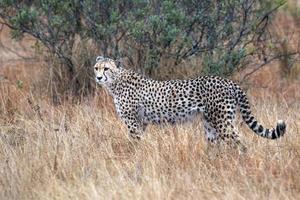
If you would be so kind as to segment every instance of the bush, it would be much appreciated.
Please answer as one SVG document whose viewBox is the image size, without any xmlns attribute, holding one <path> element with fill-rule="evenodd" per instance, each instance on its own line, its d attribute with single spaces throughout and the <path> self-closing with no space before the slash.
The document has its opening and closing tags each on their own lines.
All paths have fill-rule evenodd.
<svg viewBox="0 0 300 200">
<path fill-rule="evenodd" d="M 168 59 L 178 66 L 182 61 L 195 57 L 201 57 L 204 73 L 219 75 L 229 75 L 237 69 L 245 65 L 250 58 L 260 51 L 258 43 L 261 42 L 267 26 L 272 12 L 282 4 L 281 1 L 277 4 L 252 0 L 204 0 L 200 1 L 190 0 L 169 1 L 171 0 L 156 1 L 134 0 L 69 0 L 65 1 L 53 0 L 20 1 L 6 0 L 0 0 L 0 16 L 5 24 L 13 29 L 12 36 L 16 39 L 20 38 L 26 33 L 34 37 L 45 46 L 52 57 L 60 61 L 59 67 L 63 67 L 68 74 L 68 83 L 72 82 L 72 93 L 77 94 L 89 93 L 93 88 L 90 82 L 90 78 L 78 78 L 78 71 L 82 72 L 82 68 L 89 71 L 94 62 L 96 55 L 100 54 L 114 58 L 127 57 L 130 66 L 137 66 L 141 72 L 151 76 L 153 70 L 162 66 L 162 59 Z M 85 46 L 86 51 L 74 51 L 77 43 L 90 46 Z"/>
</svg>

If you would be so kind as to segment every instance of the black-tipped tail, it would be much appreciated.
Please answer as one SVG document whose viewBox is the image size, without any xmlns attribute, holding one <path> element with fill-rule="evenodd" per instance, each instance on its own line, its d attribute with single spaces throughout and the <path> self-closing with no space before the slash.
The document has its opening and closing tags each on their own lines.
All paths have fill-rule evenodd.
<svg viewBox="0 0 300 200">
<path fill-rule="evenodd" d="M 277 124 L 276 129 L 274 129 L 273 128 L 272 133 L 270 138 L 272 139 L 276 139 L 284 135 L 286 131 L 286 125 L 284 121 L 282 120 L 278 120 Z"/>
<path fill-rule="evenodd" d="M 251 113 L 250 106 L 247 98 L 245 93 L 241 90 L 239 90 L 238 95 L 237 101 L 244 120 L 246 122 L 250 129 L 252 129 L 257 135 L 270 139 L 276 139 L 283 136 L 285 134 L 286 130 L 286 125 L 284 121 L 282 120 L 278 120 L 276 127 L 277 128 L 269 129 L 265 128 L 260 124 L 258 122 Z"/>
</svg>

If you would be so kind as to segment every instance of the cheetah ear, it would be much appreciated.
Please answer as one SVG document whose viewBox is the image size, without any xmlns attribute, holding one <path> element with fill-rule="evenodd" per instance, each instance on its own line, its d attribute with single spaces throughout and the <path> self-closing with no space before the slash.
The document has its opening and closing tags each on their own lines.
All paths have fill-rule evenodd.
<svg viewBox="0 0 300 200">
<path fill-rule="evenodd" d="M 105 59 L 104 58 L 103 56 L 99 56 L 96 58 L 96 62 L 98 62 Z"/>
</svg>

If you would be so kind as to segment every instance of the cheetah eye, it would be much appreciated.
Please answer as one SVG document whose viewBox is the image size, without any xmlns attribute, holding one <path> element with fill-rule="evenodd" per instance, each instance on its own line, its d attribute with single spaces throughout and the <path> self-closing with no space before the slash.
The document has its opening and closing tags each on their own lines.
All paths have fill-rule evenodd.
<svg viewBox="0 0 300 200">
<path fill-rule="evenodd" d="M 106 71 L 110 68 L 104 68 L 104 71 Z"/>
<path fill-rule="evenodd" d="M 98 67 L 95 67 L 95 70 L 98 71 Z"/>
</svg>

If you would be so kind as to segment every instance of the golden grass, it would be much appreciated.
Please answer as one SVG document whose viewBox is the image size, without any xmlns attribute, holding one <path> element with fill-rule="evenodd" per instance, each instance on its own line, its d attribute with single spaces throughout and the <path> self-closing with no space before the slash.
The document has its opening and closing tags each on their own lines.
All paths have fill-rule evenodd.
<svg viewBox="0 0 300 200">
<path fill-rule="evenodd" d="M 248 149 L 247 153 L 241 154 L 237 151 L 228 149 L 220 151 L 216 148 L 208 148 L 204 138 L 202 126 L 198 120 L 173 127 L 148 126 L 142 141 L 132 144 L 127 135 L 127 130 L 114 113 L 114 109 L 109 97 L 103 92 L 79 104 L 72 104 L 67 102 L 63 105 L 53 106 L 47 101 L 22 92 L 17 88 L 1 85 L 0 110 L 0 199 L 298 199 L 300 195 L 300 123 L 299 104 L 294 104 L 291 108 L 280 101 L 256 101 L 253 109 L 260 121 L 267 126 L 275 125 L 277 118 L 284 118 L 288 126 L 287 133 L 284 138 L 274 141 L 256 137 L 238 118 L 237 129 L 242 133 L 242 138 Z"/>
</svg>

